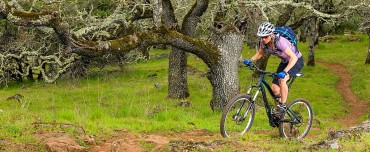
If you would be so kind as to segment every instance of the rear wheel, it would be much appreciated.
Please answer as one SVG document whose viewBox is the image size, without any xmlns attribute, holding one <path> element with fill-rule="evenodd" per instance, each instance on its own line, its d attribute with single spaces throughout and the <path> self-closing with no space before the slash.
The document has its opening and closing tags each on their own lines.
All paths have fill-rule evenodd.
<svg viewBox="0 0 370 152">
<path fill-rule="evenodd" d="M 242 135 L 248 131 L 252 125 L 254 119 L 255 113 L 255 107 L 254 103 L 251 102 L 250 97 L 251 96 L 243 94 L 235 97 L 231 100 L 230 101 L 224 109 L 222 115 L 220 123 L 220 128 L 222 136 L 226 138 L 232 138 L 237 137 Z"/>
<path fill-rule="evenodd" d="M 308 102 L 304 99 L 296 99 L 287 106 L 287 112 L 281 116 L 281 118 L 279 128 L 280 133 L 283 138 L 293 138 L 300 139 L 305 137 L 308 133 L 311 127 L 313 118 L 313 115 L 311 107 Z"/>
</svg>

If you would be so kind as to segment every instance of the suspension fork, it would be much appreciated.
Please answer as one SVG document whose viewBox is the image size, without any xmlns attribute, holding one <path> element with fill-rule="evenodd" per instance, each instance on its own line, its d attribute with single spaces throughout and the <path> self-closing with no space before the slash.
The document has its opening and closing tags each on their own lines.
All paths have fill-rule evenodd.
<svg viewBox="0 0 370 152">
<path fill-rule="evenodd" d="M 250 97 L 250 93 L 253 87 L 257 87 L 256 86 L 252 86 L 248 89 L 247 94 L 249 95 L 250 99 L 247 99 L 251 102 L 250 103 L 247 108 L 247 110 L 243 116 L 243 118 L 245 118 L 247 114 L 253 105 L 255 100 L 256 100 L 256 98 L 258 95 L 260 91 L 260 89 L 257 90 L 252 99 L 251 95 Z M 238 110 L 237 113 L 238 115 L 241 109 L 241 107 L 243 107 L 245 103 L 244 101 Z"/>
<path fill-rule="evenodd" d="M 233 119 L 236 119 L 238 115 L 239 115 L 241 110 L 243 109 L 241 108 L 245 106 L 243 105 L 247 102 L 243 101 L 245 102 L 241 102 L 243 103 L 238 107 L 237 112 L 233 115 Z M 252 101 L 251 99 L 247 99 L 251 102 L 250 103 L 247 108 L 246 112 L 243 114 L 243 118 L 245 118 L 252 105 L 253 103 L 254 105 L 254 100 Z M 247 93 L 249 95 L 252 88 L 253 87 L 250 87 Z"/>
</svg>

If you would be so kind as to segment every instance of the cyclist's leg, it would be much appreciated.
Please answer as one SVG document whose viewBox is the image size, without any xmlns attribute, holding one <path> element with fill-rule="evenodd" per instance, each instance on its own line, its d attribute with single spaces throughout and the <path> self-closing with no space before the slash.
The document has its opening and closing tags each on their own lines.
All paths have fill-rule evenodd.
<svg viewBox="0 0 370 152">
<path fill-rule="evenodd" d="M 276 77 L 274 77 L 274 80 L 273 78 L 271 88 L 272 90 L 276 97 L 277 96 L 281 96 L 281 91 L 278 78 Z M 278 67 L 276 71 L 276 73 L 278 73 L 284 70 L 287 65 L 287 63 L 283 63 L 281 62 Z M 277 105 L 278 104 L 275 100 L 275 104 Z"/>
<path fill-rule="evenodd" d="M 280 96 L 280 86 L 277 84 L 276 84 L 273 82 L 271 86 L 271 88 L 275 96 Z M 278 104 L 275 100 L 275 105 L 277 105 Z"/>
<path fill-rule="evenodd" d="M 288 89 L 287 82 L 290 78 L 291 77 L 297 74 L 301 70 L 304 65 L 303 57 L 300 57 L 294 66 L 287 72 L 288 74 L 284 79 L 280 79 L 278 80 L 279 82 L 281 97 L 281 102 L 285 104 L 288 96 Z"/>
<path fill-rule="evenodd" d="M 279 80 L 280 92 L 281 96 L 280 98 L 281 102 L 285 104 L 287 99 L 288 93 L 288 87 L 286 82 L 289 80 L 290 76 L 288 75 L 286 76 L 284 77 L 286 78 L 280 79 Z"/>
</svg>

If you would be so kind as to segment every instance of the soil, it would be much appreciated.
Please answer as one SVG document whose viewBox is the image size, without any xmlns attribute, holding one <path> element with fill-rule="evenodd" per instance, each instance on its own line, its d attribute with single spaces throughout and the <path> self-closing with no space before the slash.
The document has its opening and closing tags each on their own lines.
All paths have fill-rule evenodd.
<svg viewBox="0 0 370 152">
<path fill-rule="evenodd" d="M 227 146 L 230 151 L 264 151 L 260 147 L 252 145 L 251 143 L 242 143 L 238 140 L 221 140 L 222 138 L 219 133 L 211 133 L 205 129 L 198 129 L 179 133 L 169 134 L 145 134 L 135 135 L 130 131 L 120 131 L 120 136 L 114 137 L 103 143 L 92 147 L 90 151 L 93 152 L 114 152 L 129 151 L 127 152 L 136 151 L 147 151 L 151 152 L 166 151 L 212 151 L 223 148 Z M 273 134 L 272 131 L 251 131 L 255 134 Z M 152 146 L 148 145 L 152 143 Z"/>
<path fill-rule="evenodd" d="M 328 68 L 340 78 L 336 85 L 337 90 L 338 90 L 342 97 L 347 103 L 348 108 L 349 110 L 346 116 L 336 118 L 337 121 L 343 124 L 347 127 L 358 125 L 362 123 L 357 119 L 364 115 L 368 112 L 370 111 L 370 105 L 368 102 L 362 101 L 354 94 L 350 88 L 350 84 L 352 79 L 352 76 L 347 72 L 347 68 L 344 66 L 340 64 L 330 63 L 320 62 L 318 63 Z"/>
<path fill-rule="evenodd" d="M 166 151 L 168 147 L 167 147 L 170 141 L 191 141 L 194 143 L 198 142 L 202 142 L 215 139 L 214 135 L 203 129 L 204 130 L 194 130 L 176 134 L 145 134 L 135 135 L 129 131 L 119 131 L 119 136 L 113 138 L 99 145 L 95 146 L 91 149 L 91 152 L 112 151 L 151 151 L 155 152 L 160 151 Z M 220 138 L 219 136 L 215 138 Z M 152 144 L 152 146 L 149 145 Z"/>
</svg>

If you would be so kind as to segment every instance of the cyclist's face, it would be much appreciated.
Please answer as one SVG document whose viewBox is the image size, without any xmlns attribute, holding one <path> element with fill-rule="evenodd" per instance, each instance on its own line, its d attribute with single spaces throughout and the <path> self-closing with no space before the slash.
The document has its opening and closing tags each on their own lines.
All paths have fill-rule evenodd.
<svg viewBox="0 0 370 152">
<path fill-rule="evenodd" d="M 266 44 L 271 41 L 271 35 L 267 35 L 269 36 L 265 36 L 261 38 L 263 43 Z"/>
</svg>

